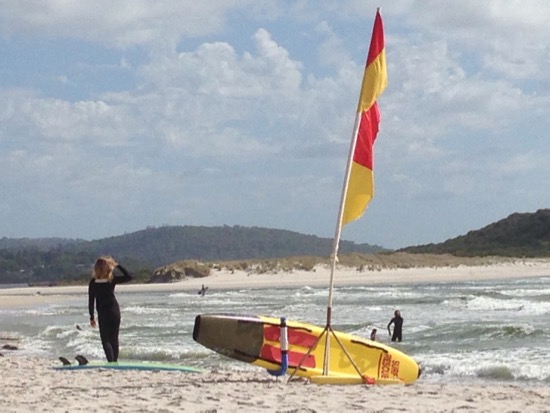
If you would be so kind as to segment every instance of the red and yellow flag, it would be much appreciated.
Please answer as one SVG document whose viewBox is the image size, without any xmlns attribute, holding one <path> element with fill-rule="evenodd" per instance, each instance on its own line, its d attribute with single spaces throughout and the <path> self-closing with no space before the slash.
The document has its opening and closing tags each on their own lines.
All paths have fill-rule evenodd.
<svg viewBox="0 0 550 413">
<path fill-rule="evenodd" d="M 357 111 L 358 120 L 356 144 L 354 149 L 343 212 L 342 226 L 359 218 L 363 213 L 374 194 L 373 159 L 373 145 L 379 129 L 380 114 L 376 100 L 384 90 L 387 84 L 387 76 L 383 24 L 379 11 L 377 11 L 368 55 L 361 90 Z"/>
</svg>

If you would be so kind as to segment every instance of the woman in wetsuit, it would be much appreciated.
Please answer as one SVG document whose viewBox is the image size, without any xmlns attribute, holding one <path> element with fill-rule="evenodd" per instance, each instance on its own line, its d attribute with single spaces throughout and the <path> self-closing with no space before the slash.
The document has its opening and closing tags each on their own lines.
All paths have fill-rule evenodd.
<svg viewBox="0 0 550 413">
<path fill-rule="evenodd" d="M 132 277 L 125 268 L 120 265 L 111 257 L 100 257 L 95 262 L 89 286 L 89 307 L 90 323 L 91 327 L 96 327 L 96 322 L 94 316 L 94 303 L 97 308 L 100 335 L 104 351 L 108 362 L 115 362 L 118 360 L 119 348 L 119 343 L 118 338 L 121 318 L 119 305 L 116 299 L 114 292 L 116 284 L 124 283 L 132 280 Z M 119 276 L 114 276 L 113 271 L 116 268 L 123 274 Z"/>
</svg>

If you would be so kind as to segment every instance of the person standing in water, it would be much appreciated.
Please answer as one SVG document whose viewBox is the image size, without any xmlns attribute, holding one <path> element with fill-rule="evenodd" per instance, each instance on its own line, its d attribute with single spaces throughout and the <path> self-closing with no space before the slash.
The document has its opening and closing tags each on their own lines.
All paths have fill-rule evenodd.
<svg viewBox="0 0 550 413">
<path fill-rule="evenodd" d="M 116 284 L 125 283 L 132 280 L 132 275 L 123 267 L 119 264 L 110 256 L 104 256 L 97 259 L 94 265 L 91 278 L 88 289 L 89 301 L 88 305 L 90 318 L 90 326 L 94 328 L 97 326 L 94 315 L 94 304 L 97 309 L 100 335 L 103 348 L 108 362 L 117 362 L 119 353 L 119 333 L 121 318 L 119 305 L 114 294 Z M 118 269 L 122 275 L 114 276 L 113 269 Z"/>
<path fill-rule="evenodd" d="M 208 289 L 208 287 L 203 284 L 202 285 L 201 289 L 197 293 L 203 297 L 205 296 L 206 292 Z"/>
<path fill-rule="evenodd" d="M 388 332 L 391 337 L 391 341 L 394 342 L 396 341 L 401 342 L 402 340 L 402 332 L 403 318 L 402 318 L 399 310 L 395 310 L 394 315 L 394 316 L 390 321 L 387 326 Z M 393 335 L 389 327 L 393 324 L 394 324 L 393 333 Z"/>
<path fill-rule="evenodd" d="M 375 328 L 373 328 L 370 335 L 370 340 L 373 341 L 377 341 L 377 329 Z"/>
</svg>

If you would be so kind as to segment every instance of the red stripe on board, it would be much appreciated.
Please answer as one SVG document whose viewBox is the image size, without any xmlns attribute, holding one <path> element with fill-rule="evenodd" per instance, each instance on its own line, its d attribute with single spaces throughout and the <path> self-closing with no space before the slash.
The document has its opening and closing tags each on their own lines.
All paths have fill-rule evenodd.
<svg viewBox="0 0 550 413">
<path fill-rule="evenodd" d="M 296 329 L 294 328 L 288 327 L 288 340 L 289 344 L 295 345 L 303 347 L 310 348 L 314 345 L 317 340 L 317 336 L 305 331 Z M 272 325 L 264 326 L 264 339 L 271 341 L 280 341 L 280 327 Z"/>
<path fill-rule="evenodd" d="M 314 356 L 310 354 L 304 360 L 305 353 L 303 353 L 292 351 L 288 351 L 288 361 L 290 367 L 295 367 L 299 365 L 305 368 L 315 368 L 315 364 L 316 365 Z M 261 350 L 260 357 L 265 360 L 272 362 L 281 363 L 281 348 L 267 344 L 265 344 Z"/>
</svg>

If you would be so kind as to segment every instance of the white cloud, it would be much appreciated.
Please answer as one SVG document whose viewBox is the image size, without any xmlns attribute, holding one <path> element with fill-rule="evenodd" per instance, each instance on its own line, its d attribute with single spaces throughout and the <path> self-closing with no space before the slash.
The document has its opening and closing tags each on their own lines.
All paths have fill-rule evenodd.
<svg viewBox="0 0 550 413">
<path fill-rule="evenodd" d="M 25 0 L 18 1 L 0 0 L 0 20 L 4 34 L 9 36 L 18 33 L 39 33 L 53 37 L 78 38 L 93 42 L 99 42 L 108 47 L 124 47 L 147 44 L 174 46 L 180 37 L 193 37 L 219 33 L 223 30 L 227 23 L 227 13 L 236 9 L 245 9 L 261 10 L 263 4 L 250 0 L 214 0 L 206 2 L 183 0 L 177 2 L 166 0 L 121 0 L 117 1 L 101 0 L 78 2 L 69 2 L 62 0 L 43 0 L 39 1 Z"/>
<path fill-rule="evenodd" d="M 33 48 L 32 39 L 57 39 L 40 47 L 63 48 L 65 38 L 72 43 L 58 63 L 58 50 L 29 51 L 20 66 L 3 63 L 0 115 L 0 188 L 5 196 L 0 208 L 6 217 L 0 236 L 50 235 L 103 236 L 165 223 L 218 225 L 231 224 L 272 226 L 331 236 L 340 189 L 375 7 L 360 1 L 324 2 L 215 1 L 206 3 L 154 1 L 84 2 L 0 0 L 1 49 L 17 57 L 18 47 Z M 365 218 L 350 229 L 356 240 L 393 246 L 433 236 L 433 241 L 469 226 L 472 213 L 478 220 L 523 207 L 522 201 L 539 208 L 548 200 L 541 177 L 546 171 L 549 88 L 547 31 L 550 3 L 539 2 L 522 5 L 514 1 L 442 2 L 409 0 L 383 5 L 390 84 L 379 101 L 382 113 L 381 131 L 375 147 L 376 197 Z M 106 200 L 99 213 L 92 198 L 98 194 Z M 448 226 L 448 214 L 459 214 L 463 218 Z M 36 229 L 26 221 L 33 215 L 42 223 Z M 479 210 L 498 201 L 499 209 Z"/>
<path fill-rule="evenodd" d="M 481 3 L 474 0 L 467 0 L 459 2 L 443 2 L 434 0 L 418 1 L 410 2 L 408 10 L 401 10 L 410 25 L 417 28 L 424 27 L 427 34 L 436 38 L 446 38 L 451 48 L 461 50 L 468 50 L 478 54 L 485 68 L 512 79 L 533 79 L 543 74 L 548 61 L 548 33 L 547 29 L 550 25 L 550 2 L 542 0 L 526 2 L 515 0 L 488 0 Z"/>
</svg>

